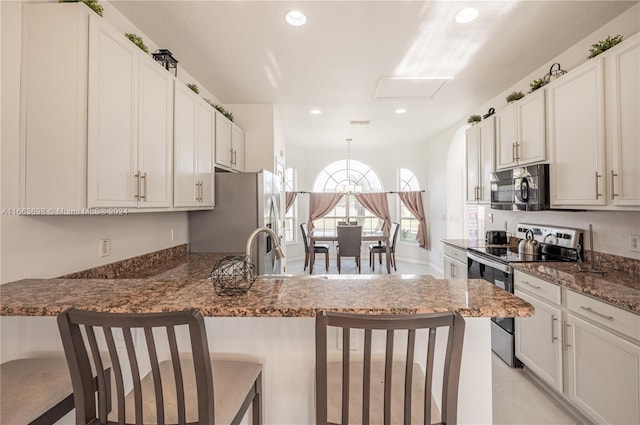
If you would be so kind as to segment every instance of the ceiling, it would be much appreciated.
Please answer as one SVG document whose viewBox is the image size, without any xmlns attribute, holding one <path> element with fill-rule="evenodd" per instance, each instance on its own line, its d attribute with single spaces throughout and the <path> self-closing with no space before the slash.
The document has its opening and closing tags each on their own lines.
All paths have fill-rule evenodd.
<svg viewBox="0 0 640 425">
<path fill-rule="evenodd" d="M 344 147 L 345 138 L 352 138 L 354 146 L 384 146 L 422 143 L 469 115 L 479 112 L 475 109 L 549 61 L 637 2 L 609 1 L 235 1 L 130 1 L 118 0 L 111 3 L 159 46 L 170 49 L 183 68 L 225 104 L 264 103 L 277 105 L 287 145 L 308 148 Z M 449 77 L 431 98 L 405 98 L 374 97 L 379 79 L 389 77 Z M 455 14 L 470 5 L 481 12 L 475 21 L 465 25 L 454 22 Z M 293 8 L 303 11 L 309 19 L 302 27 L 290 27 L 283 18 Z M 351 120 L 370 121 L 370 125 L 351 125 Z M 320 116 L 308 112 L 315 107 L 321 110 Z M 395 114 L 397 108 L 407 108 L 406 114 Z"/>
</svg>

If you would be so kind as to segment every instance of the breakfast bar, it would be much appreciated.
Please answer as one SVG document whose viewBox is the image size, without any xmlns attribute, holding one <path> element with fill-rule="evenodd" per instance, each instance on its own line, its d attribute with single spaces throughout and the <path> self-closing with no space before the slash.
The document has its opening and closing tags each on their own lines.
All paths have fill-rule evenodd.
<svg viewBox="0 0 640 425">
<path fill-rule="evenodd" d="M 461 312 L 467 322 L 461 373 L 459 404 L 459 423 L 491 423 L 491 357 L 489 317 L 524 317 L 533 315 L 533 307 L 526 302 L 482 280 L 450 280 L 418 275 L 384 275 L 264 276 L 257 279 L 246 295 L 232 297 L 216 295 L 208 276 L 219 255 L 190 253 L 185 262 L 154 274 L 130 272 L 126 278 L 108 279 L 83 278 L 29 279 L 0 285 L 3 344 L 20 344 L 25 334 L 32 335 L 30 349 L 61 349 L 54 316 L 70 307 L 107 312 L 145 312 L 172 311 L 193 308 L 200 310 L 205 317 L 211 352 L 243 353 L 259 357 L 264 363 L 265 423 L 278 424 L 312 423 L 314 415 L 314 317 L 318 311 L 325 310 L 371 314 L 412 314 L 449 311 Z"/>
</svg>

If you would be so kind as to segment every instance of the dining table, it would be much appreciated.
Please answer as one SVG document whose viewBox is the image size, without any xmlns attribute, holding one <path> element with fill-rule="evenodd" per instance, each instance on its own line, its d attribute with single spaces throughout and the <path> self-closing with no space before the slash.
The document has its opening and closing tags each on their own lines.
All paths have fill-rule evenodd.
<svg viewBox="0 0 640 425">
<path fill-rule="evenodd" d="M 389 236 L 384 234 L 381 230 L 362 230 L 362 241 L 375 241 L 384 244 L 386 248 L 386 264 L 387 272 L 390 273 L 390 267 Z M 337 242 L 338 239 L 337 234 L 337 229 L 311 229 L 309 236 L 310 242 L 310 248 L 317 242 Z M 315 254 L 313 249 L 310 249 L 310 264 L 309 271 L 312 275 L 315 259 Z"/>
</svg>

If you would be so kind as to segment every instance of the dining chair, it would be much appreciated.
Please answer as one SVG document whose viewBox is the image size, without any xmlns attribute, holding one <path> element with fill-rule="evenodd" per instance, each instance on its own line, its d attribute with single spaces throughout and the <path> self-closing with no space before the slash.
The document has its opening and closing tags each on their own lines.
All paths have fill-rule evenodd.
<svg viewBox="0 0 640 425">
<path fill-rule="evenodd" d="M 361 263 L 360 258 L 361 254 L 362 234 L 362 226 L 344 225 L 346 226 L 337 226 L 337 244 L 336 248 L 337 252 L 337 264 L 338 272 L 341 273 L 341 257 L 354 257 L 358 268 L 358 273 L 361 273 Z"/>
<path fill-rule="evenodd" d="M 202 314 L 196 310 L 155 313 L 107 313 L 78 310 L 72 308 L 60 314 L 57 319 L 73 388 L 77 424 L 215 424 L 239 424 L 252 404 L 252 424 L 260 424 L 262 420 L 262 366 L 258 361 L 211 358 Z M 97 408 L 93 385 L 92 362 L 99 371 L 106 359 L 112 363 L 114 388 L 108 389 L 108 378 L 102 373 L 97 374 L 98 387 Z M 107 414 L 110 403 L 113 408 L 113 413 Z M 134 388 L 127 393 L 124 386 Z"/>
<path fill-rule="evenodd" d="M 395 256 L 395 248 L 400 226 L 397 222 L 393 222 L 390 229 L 389 248 L 390 261 L 395 270 L 397 271 L 397 268 Z M 372 270 L 375 270 L 375 254 L 379 254 L 379 263 L 382 264 L 382 254 L 387 252 L 386 248 L 386 244 L 380 242 L 377 244 L 369 244 L 369 264 Z"/>
<path fill-rule="evenodd" d="M 371 315 L 320 311 L 316 316 L 316 421 L 317 425 L 336 424 L 455 424 L 457 420 L 457 401 L 465 322 L 459 313 L 449 312 L 411 315 Z M 335 336 L 328 329 L 342 330 L 342 347 L 350 347 L 351 338 L 356 332 L 364 333 L 364 346 L 362 354 L 354 357 L 349 349 L 343 349 L 340 360 L 332 360 L 328 354 L 329 340 L 335 344 Z M 434 358 L 444 356 L 442 377 L 439 373 L 434 374 Z M 378 342 L 384 346 L 384 355 L 373 354 L 372 346 L 380 346 Z M 447 338 L 436 338 L 436 333 L 446 332 Z M 441 396 L 435 397 L 441 388 Z"/>
<path fill-rule="evenodd" d="M 309 232 L 306 223 L 301 223 L 300 226 L 304 244 L 305 251 L 305 255 L 304 266 L 303 271 L 305 271 L 310 262 L 311 249 L 309 245 Z M 313 248 L 313 256 L 318 253 L 325 254 L 325 268 L 328 272 L 329 264 L 329 245 L 321 243 L 314 243 Z"/>
</svg>

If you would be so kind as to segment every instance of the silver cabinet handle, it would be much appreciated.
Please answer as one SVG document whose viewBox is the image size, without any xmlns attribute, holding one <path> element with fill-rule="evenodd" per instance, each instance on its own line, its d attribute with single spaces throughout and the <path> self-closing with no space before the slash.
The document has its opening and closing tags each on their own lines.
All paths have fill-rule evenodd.
<svg viewBox="0 0 640 425">
<path fill-rule="evenodd" d="M 581 306 L 580 308 L 588 312 L 603 318 L 609 321 L 614 321 L 614 317 L 605 315 L 605 314 L 599 312 L 594 310 L 589 307 Z"/>
<path fill-rule="evenodd" d="M 619 195 L 615 193 L 615 187 L 614 178 L 618 176 L 619 175 L 615 173 L 614 170 L 611 170 L 611 200 L 614 200 L 614 196 L 615 197 Z"/>
<path fill-rule="evenodd" d="M 603 195 L 600 193 L 599 192 L 599 181 L 598 179 L 603 176 L 597 172 L 599 171 L 595 171 L 595 185 L 596 199 L 599 199 L 597 198 Z"/>
<path fill-rule="evenodd" d="M 515 161 L 519 161 L 520 160 L 519 153 L 519 146 L 520 146 L 519 142 L 515 142 Z"/>
<path fill-rule="evenodd" d="M 558 339 L 555 335 L 555 322 L 559 321 L 558 320 L 554 315 L 552 315 L 551 326 L 551 343 L 553 343 Z"/>
<path fill-rule="evenodd" d="M 201 201 L 201 182 L 199 181 L 197 182 L 196 183 L 196 201 Z"/>
<path fill-rule="evenodd" d="M 147 181 L 148 181 L 146 172 L 140 174 L 140 180 L 144 181 L 143 182 L 143 192 L 140 194 L 139 199 L 142 200 L 146 200 L 147 198 Z"/>
<path fill-rule="evenodd" d="M 539 286 L 533 284 L 527 281 L 524 281 L 524 280 L 520 282 L 529 286 L 538 290 L 539 290 L 543 289 Z"/>
<path fill-rule="evenodd" d="M 571 329 L 571 325 L 570 324 L 565 322 L 565 332 L 566 332 L 564 337 L 565 343 L 565 351 L 568 351 L 568 348 L 572 346 L 569 343 L 569 330 Z"/>
<path fill-rule="evenodd" d="M 231 164 L 234 164 L 234 150 L 232 147 L 230 150 L 230 160 Z"/>
<path fill-rule="evenodd" d="M 135 195 L 133 196 L 138 200 L 142 199 L 141 198 L 141 188 L 140 171 L 137 171 L 135 175 L 134 173 L 134 177 L 136 178 L 136 182 L 137 190 Z"/>
<path fill-rule="evenodd" d="M 512 143 L 512 162 L 515 162 L 516 160 L 516 142 Z"/>
</svg>

